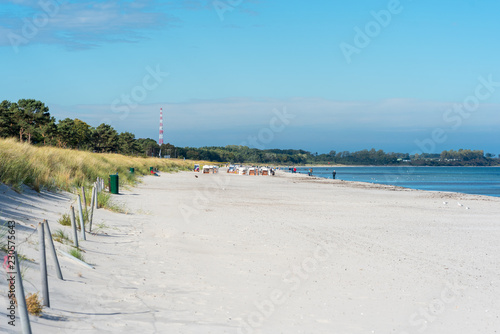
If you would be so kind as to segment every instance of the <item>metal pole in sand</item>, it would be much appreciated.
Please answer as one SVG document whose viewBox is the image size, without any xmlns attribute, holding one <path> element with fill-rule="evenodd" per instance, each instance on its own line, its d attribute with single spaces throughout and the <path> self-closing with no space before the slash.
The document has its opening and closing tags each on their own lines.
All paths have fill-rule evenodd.
<svg viewBox="0 0 500 334">
<path fill-rule="evenodd" d="M 96 188 L 94 187 L 92 190 L 91 206 L 89 216 L 89 232 L 91 232 L 92 228 L 93 216 L 94 208 L 94 204 Z"/>
<path fill-rule="evenodd" d="M 71 223 L 73 231 L 74 246 L 77 248 L 79 248 L 77 232 L 76 222 L 74 208 L 72 205 L 70 208 L 70 213 Z"/>
<path fill-rule="evenodd" d="M 82 207 L 81 200 L 80 196 L 78 194 L 78 197 L 79 215 L 81 228 L 82 239 L 85 240 L 86 240 L 85 227 Z"/>
<path fill-rule="evenodd" d="M 32 334 L 30 323 L 26 302 L 20 267 L 20 263 L 19 261 L 17 252 L 14 252 L 15 259 L 16 275 L 15 281 L 17 301 L 18 305 L 19 314 L 21 325 L 21 329 L 23 334 Z"/>
<path fill-rule="evenodd" d="M 92 195 L 96 198 L 93 201 L 95 208 L 96 209 L 98 209 L 97 197 L 98 191 L 98 187 L 97 182 L 94 183 L 95 193 Z"/>
<path fill-rule="evenodd" d="M 47 236 L 47 238 L 49 242 L 49 249 L 54 259 L 54 261 L 56 269 L 57 277 L 61 280 L 63 280 L 63 278 L 59 263 L 54 244 L 50 229 L 49 224 L 47 220 L 44 220 L 44 225 L 46 230 Z"/>
<path fill-rule="evenodd" d="M 83 186 L 81 187 L 82 195 L 83 203 L 83 207 L 85 210 L 86 212 L 87 210 L 87 203 L 85 193 L 85 187 Z"/>
<path fill-rule="evenodd" d="M 42 286 L 41 291 L 42 289 L 42 296 L 43 300 L 42 305 L 50 308 L 49 294 L 48 283 L 47 271 L 46 258 L 45 246 L 44 229 L 44 224 L 43 222 L 38 225 L 39 242 L 40 264 L 41 282 Z"/>
</svg>

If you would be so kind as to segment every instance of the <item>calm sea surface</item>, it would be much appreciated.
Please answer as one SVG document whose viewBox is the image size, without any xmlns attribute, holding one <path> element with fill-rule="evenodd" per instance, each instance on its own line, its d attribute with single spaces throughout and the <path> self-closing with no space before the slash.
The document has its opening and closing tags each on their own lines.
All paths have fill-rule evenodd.
<svg viewBox="0 0 500 334">
<path fill-rule="evenodd" d="M 317 167 L 313 169 L 313 175 L 319 177 L 332 178 L 332 172 L 336 170 L 336 178 L 341 180 L 366 182 L 393 185 L 415 189 L 467 193 L 500 197 L 500 167 Z M 310 167 L 299 167 L 296 172 L 307 174 Z"/>
</svg>

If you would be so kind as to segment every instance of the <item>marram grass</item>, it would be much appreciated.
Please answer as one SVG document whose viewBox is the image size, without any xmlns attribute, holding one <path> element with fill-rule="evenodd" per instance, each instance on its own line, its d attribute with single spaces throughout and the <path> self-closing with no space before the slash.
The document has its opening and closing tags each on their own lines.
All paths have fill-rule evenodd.
<svg viewBox="0 0 500 334">
<path fill-rule="evenodd" d="M 69 252 L 69 254 L 78 259 L 82 261 L 85 261 L 83 254 L 81 250 L 77 248 L 71 248 Z"/>
<path fill-rule="evenodd" d="M 41 189 L 74 191 L 76 187 L 84 185 L 89 186 L 99 177 L 107 181 L 110 174 L 119 174 L 120 186 L 135 183 L 135 176 L 149 174 L 149 167 L 154 167 L 161 171 L 170 172 L 190 169 L 194 165 L 189 161 L 173 159 L 166 159 L 133 157 L 116 154 L 107 154 L 58 148 L 45 146 L 39 147 L 25 143 L 21 143 L 12 138 L 10 139 L 0 139 L 0 182 L 19 190 L 23 184 L 38 191 Z M 136 170 L 133 176 L 129 171 L 131 166 Z"/>
</svg>

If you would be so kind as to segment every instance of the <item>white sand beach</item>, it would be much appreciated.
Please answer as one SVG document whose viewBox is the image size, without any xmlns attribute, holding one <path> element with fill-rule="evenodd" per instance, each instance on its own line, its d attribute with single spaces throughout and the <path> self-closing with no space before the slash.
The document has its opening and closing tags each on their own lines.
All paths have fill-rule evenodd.
<svg viewBox="0 0 500 334">
<path fill-rule="evenodd" d="M 97 233 L 80 242 L 86 262 L 94 265 L 92 270 L 64 257 L 59 257 L 64 280 L 57 280 L 51 256 L 47 258 L 49 276 L 50 306 L 39 318 L 30 316 L 33 333 L 412 333 L 498 333 L 500 325 L 500 198 L 452 193 L 419 191 L 387 186 L 329 180 L 278 172 L 276 176 L 246 176 L 227 174 L 223 168 L 219 174 L 204 174 L 189 172 L 144 177 L 142 184 L 112 197 L 126 209 L 127 214 L 112 213 L 103 209 L 96 210 L 94 223 Z M 3 185 L 0 189 L 0 219 L 17 221 L 16 232 L 20 252 L 34 261 L 22 263 L 27 266 L 25 287 L 26 293 L 40 291 L 36 227 L 39 220 L 48 219 L 52 232 L 61 228 L 70 235 L 70 228 L 56 223 L 62 213 L 67 213 L 74 196 L 69 194 L 36 193 L 28 190 L 19 195 Z M 19 319 L 15 329 L 7 325 L 7 298 L 2 297 L 0 328 L 5 333 L 20 333 Z M 1 296 L 7 296 L 7 282 L 2 278 L 0 285 Z M 56 247 L 67 252 L 69 246 L 56 243 Z"/>
</svg>

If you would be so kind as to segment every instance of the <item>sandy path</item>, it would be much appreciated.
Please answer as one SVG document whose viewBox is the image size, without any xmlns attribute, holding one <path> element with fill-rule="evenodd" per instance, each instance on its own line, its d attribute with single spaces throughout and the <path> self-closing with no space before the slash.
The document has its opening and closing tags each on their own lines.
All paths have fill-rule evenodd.
<svg viewBox="0 0 500 334">
<path fill-rule="evenodd" d="M 36 333 L 120 333 L 411 333 L 493 333 L 500 327 L 499 240 L 500 199 L 468 195 L 402 190 L 396 188 L 353 184 L 289 175 L 270 177 L 239 176 L 222 173 L 214 175 L 179 173 L 145 178 L 143 184 L 116 197 L 131 211 L 128 216 L 99 211 L 99 219 L 107 224 L 106 235 L 92 236 L 85 245 L 89 261 L 97 266 L 95 270 L 76 269 L 74 264 L 65 262 L 67 281 L 54 284 L 54 305 L 45 318 L 35 320 Z"/>
</svg>

